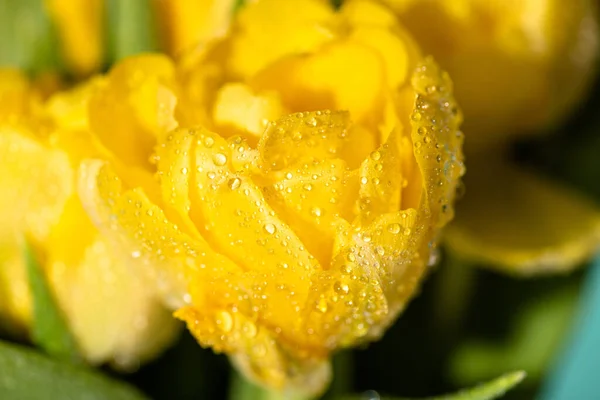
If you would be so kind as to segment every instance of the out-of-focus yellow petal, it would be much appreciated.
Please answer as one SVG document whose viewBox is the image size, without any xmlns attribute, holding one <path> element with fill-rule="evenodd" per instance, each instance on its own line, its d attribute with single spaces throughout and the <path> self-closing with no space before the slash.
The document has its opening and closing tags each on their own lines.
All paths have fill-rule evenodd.
<svg viewBox="0 0 600 400">
<path fill-rule="evenodd" d="M 40 106 L 41 96 L 36 90 L 25 74 L 20 70 L 9 68 L 0 68 L 0 123 L 5 124 L 20 124 L 31 125 L 32 121 L 27 121 L 27 117 Z"/>
<path fill-rule="evenodd" d="M 414 70 L 417 60 L 421 58 L 421 53 L 417 45 L 413 40 L 398 23 L 397 17 L 392 12 L 381 5 L 369 0 L 350 0 L 343 3 L 340 13 L 351 27 L 350 39 L 365 45 L 377 51 L 379 55 L 384 61 L 388 87 L 398 88 Z"/>
<path fill-rule="evenodd" d="M 256 2 L 251 2 L 241 9 L 232 28 L 234 35 L 231 43 L 232 49 L 231 56 L 228 61 L 228 67 L 233 75 L 247 78 L 253 75 L 270 63 L 284 56 L 309 52 L 334 38 L 335 15 L 332 9 L 326 5 L 316 0 L 290 0 L 282 2 L 278 0 L 264 0 Z"/>
<path fill-rule="evenodd" d="M 129 58 L 116 66 L 90 100 L 89 109 L 89 123 L 94 133 L 106 147 L 128 166 L 135 166 L 149 169 L 150 165 L 149 157 L 158 137 L 177 126 L 174 116 L 177 99 L 174 93 L 174 66 L 168 58 L 162 55 L 142 55 Z"/>
<path fill-rule="evenodd" d="M 485 168 L 471 169 L 466 180 L 467 194 L 457 207 L 458 219 L 451 224 L 446 232 L 448 245 L 464 256 L 517 275 L 529 275 L 567 271 L 578 265 L 597 250 L 600 242 L 600 214 L 592 203 L 566 188 L 510 166 L 497 162 L 486 162 Z"/>
<path fill-rule="evenodd" d="M 0 131 L 0 186 L 4 190 L 0 199 L 0 213 L 2 222 L 0 230 L 26 227 L 24 231 L 35 240 L 43 240 L 47 235 L 52 225 L 62 213 L 63 208 L 73 189 L 73 173 L 68 157 L 64 152 L 48 148 L 30 136 L 28 131 L 19 131 L 15 128 L 1 126 Z"/>
<path fill-rule="evenodd" d="M 466 145 L 475 149 L 482 146 L 494 148 L 502 138 L 519 133 L 541 131 L 548 125 L 562 120 L 582 97 L 595 73 L 594 62 L 598 54 L 598 27 L 597 4 L 592 0 L 577 0 L 566 3 L 560 0 L 428 0 L 424 1 L 404 0 L 379 0 L 393 8 L 409 31 L 418 41 L 425 53 L 432 54 L 451 75 L 456 87 L 456 96 L 466 116 L 464 130 L 470 135 Z"/>
<path fill-rule="evenodd" d="M 198 43 L 202 43 L 219 36 L 225 33 L 233 16 L 236 0 L 153 0 L 156 11 L 156 17 L 161 33 L 162 44 L 165 51 L 171 55 L 177 55 L 182 51 Z"/>
<path fill-rule="evenodd" d="M 72 158 L 52 135 L 47 144 L 34 137 L 24 128 L 4 125 L 0 128 L 0 186 L 3 190 L 0 203 L 0 260 L 2 264 L 0 271 L 0 313 L 9 330 L 29 331 L 32 320 L 31 298 L 23 250 L 25 240 L 33 241 L 52 291 L 84 357 L 89 362 L 98 364 L 110 361 L 123 368 L 136 367 L 139 362 L 153 356 L 170 342 L 175 332 L 175 324 L 152 289 L 127 271 L 126 258 L 109 246 L 90 223 L 74 191 L 74 177 L 73 167 L 81 157 L 79 144 L 86 142 L 76 136 L 76 127 L 82 123 L 75 117 L 69 138 L 74 139 L 69 148 L 75 153 Z M 79 114 L 64 111 L 63 116 Z"/>
<path fill-rule="evenodd" d="M 155 355 L 157 350 L 163 348 L 172 341 L 177 330 L 170 313 L 163 307 L 149 286 L 128 270 L 127 262 L 128 256 L 117 251 L 101 237 L 98 231 L 90 222 L 77 197 L 73 196 L 66 205 L 63 214 L 53 229 L 47 242 L 44 264 L 52 290 L 82 353 L 88 362 L 99 364 L 109 361 L 118 367 L 126 369 L 135 368 L 142 362 Z"/>
<path fill-rule="evenodd" d="M 273 64 L 263 70 L 253 79 L 252 86 L 261 90 L 273 90 L 279 93 L 285 106 L 292 112 L 312 111 L 326 109 L 347 110 L 352 114 L 354 121 L 362 123 L 366 122 L 374 126 L 380 117 L 379 111 L 382 107 L 385 84 L 385 65 L 380 56 L 375 50 L 361 44 L 348 40 L 331 43 L 316 54 L 291 56 Z"/>
<path fill-rule="evenodd" d="M 285 113 L 285 109 L 276 91 L 256 94 L 246 85 L 239 83 L 226 84 L 221 88 L 216 98 L 213 113 L 213 118 L 215 125 L 219 126 L 219 131 L 224 131 L 228 130 L 242 134 L 247 133 L 253 136 L 258 137 L 262 134 L 267 125 L 268 121 L 275 120 Z"/>
<path fill-rule="evenodd" d="M 67 66 L 78 75 L 87 75 L 99 69 L 104 53 L 104 9 L 105 5 L 103 0 L 45 0 L 45 4 L 52 18 L 60 38 L 61 49 Z"/>
</svg>

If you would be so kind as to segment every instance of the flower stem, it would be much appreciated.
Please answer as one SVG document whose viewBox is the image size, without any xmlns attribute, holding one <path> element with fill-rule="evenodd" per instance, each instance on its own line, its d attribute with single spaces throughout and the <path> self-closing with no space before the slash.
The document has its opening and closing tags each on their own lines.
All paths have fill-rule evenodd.
<svg viewBox="0 0 600 400">
<path fill-rule="evenodd" d="M 476 275 L 476 270 L 474 266 L 451 251 L 447 251 L 444 262 L 438 273 L 441 274 L 438 281 L 435 315 L 434 321 L 437 325 L 435 331 L 440 332 L 445 332 L 444 335 L 448 340 L 453 340 L 458 333 L 473 291 Z"/>
<path fill-rule="evenodd" d="M 230 386 L 229 400 L 309 400 L 309 399 L 299 395 L 269 390 L 260 387 L 250 382 L 240 375 L 237 371 L 233 371 Z"/>
</svg>

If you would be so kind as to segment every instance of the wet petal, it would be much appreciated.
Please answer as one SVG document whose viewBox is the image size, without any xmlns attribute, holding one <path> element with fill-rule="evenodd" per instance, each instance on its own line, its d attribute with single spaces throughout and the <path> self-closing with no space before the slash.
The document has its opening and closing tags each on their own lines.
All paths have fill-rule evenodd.
<svg viewBox="0 0 600 400">
<path fill-rule="evenodd" d="M 82 353 L 90 363 L 99 364 L 109 361 L 121 368 L 136 368 L 140 362 L 154 356 L 173 340 L 177 327 L 170 314 L 155 296 L 153 290 L 128 269 L 126 254 L 120 253 L 101 237 L 86 215 L 77 197 L 73 196 L 68 202 L 60 219 L 53 228 L 45 247 L 45 268 L 51 288 Z"/>
<path fill-rule="evenodd" d="M 79 194 L 85 209 L 102 233 L 115 239 L 115 245 L 135 259 L 139 276 L 148 277 L 150 284 L 156 287 L 163 298 L 168 304 L 177 308 L 191 301 L 188 294 L 189 269 L 202 269 L 209 265 L 213 269 L 221 269 L 235 271 L 239 269 L 225 258 L 213 251 L 207 243 L 198 237 L 191 237 L 168 220 L 163 210 L 149 201 L 141 189 L 126 190 L 119 179 L 107 164 L 91 160 L 83 164 L 80 171 Z"/>
<path fill-rule="evenodd" d="M 304 112 L 288 115 L 276 121 L 271 122 L 262 136 L 258 145 L 258 149 L 261 156 L 262 166 L 267 170 L 281 170 L 292 166 L 301 161 L 311 161 L 339 157 L 348 133 L 349 121 L 349 114 L 345 112 L 332 112 L 327 111 Z"/>
</svg>

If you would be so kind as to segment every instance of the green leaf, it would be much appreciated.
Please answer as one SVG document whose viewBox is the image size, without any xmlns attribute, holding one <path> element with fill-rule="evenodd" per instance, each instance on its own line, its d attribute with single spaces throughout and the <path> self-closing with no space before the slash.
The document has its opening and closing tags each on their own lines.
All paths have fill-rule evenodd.
<svg viewBox="0 0 600 400">
<path fill-rule="evenodd" d="M 519 314 L 515 319 L 509 336 L 504 341 L 492 341 L 475 338 L 467 341 L 457 347 L 450 363 L 450 376 L 454 382 L 461 386 L 479 381 L 487 376 L 494 376 L 508 370 L 524 369 L 528 372 L 529 382 L 535 382 L 541 378 L 552 361 L 555 354 L 562 344 L 565 336 L 571 326 L 573 316 L 577 306 L 578 286 L 570 284 L 551 291 L 547 290 L 543 294 L 536 296 L 527 302 L 522 302 L 519 309 Z"/>
<path fill-rule="evenodd" d="M 497 378 L 489 382 L 482 384 L 471 389 L 464 390 L 454 394 L 440 396 L 427 399 L 428 400 L 489 400 L 496 399 L 504 395 L 509 390 L 518 384 L 525 378 L 526 374 L 524 371 L 515 371 L 517 372 L 508 373 Z"/>
<path fill-rule="evenodd" d="M 135 389 L 84 368 L 80 368 L 52 359 L 26 348 L 0 341 L 0 399 L 24 400 L 68 399 L 89 400 L 142 400 L 146 398 Z"/>
<path fill-rule="evenodd" d="M 44 6 L 44 0 L 0 0 L 0 66 L 7 66 L 21 68 L 33 73 L 45 70 L 56 70 L 60 68 L 62 63 L 60 57 L 59 42 L 54 27 Z"/>
<path fill-rule="evenodd" d="M 523 380 L 526 375 L 524 371 L 517 371 L 515 372 L 507 373 L 493 380 L 470 389 L 466 389 L 453 394 L 417 399 L 396 398 L 382 397 L 381 400 L 491 400 L 499 398 Z M 359 396 L 356 400 L 361 400 Z"/>
<path fill-rule="evenodd" d="M 108 60 L 111 64 L 125 57 L 145 52 L 158 51 L 157 29 L 153 13 L 153 8 L 150 0 L 107 0 L 106 4 L 107 10 L 107 24 L 106 31 L 108 36 L 107 40 L 108 46 Z"/>
<path fill-rule="evenodd" d="M 33 342 L 49 354 L 57 358 L 74 362 L 80 361 L 80 358 L 75 341 L 53 297 L 45 276 L 40 266 L 30 245 L 27 243 L 24 250 L 27 267 L 28 278 L 33 302 L 33 321 L 31 329 L 31 333 Z"/>
</svg>

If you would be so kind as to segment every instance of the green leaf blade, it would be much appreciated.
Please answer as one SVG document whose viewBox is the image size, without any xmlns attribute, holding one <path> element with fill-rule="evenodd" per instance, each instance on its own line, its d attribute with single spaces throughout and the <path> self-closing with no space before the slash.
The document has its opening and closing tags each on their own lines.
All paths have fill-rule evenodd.
<svg viewBox="0 0 600 400">
<path fill-rule="evenodd" d="M 54 299 L 43 272 L 30 245 L 27 243 L 24 250 L 30 289 L 33 303 L 33 321 L 31 329 L 32 341 L 50 355 L 57 358 L 72 362 L 77 362 L 81 361 L 78 349 L 76 343 L 64 318 Z"/>
<path fill-rule="evenodd" d="M 413 398 L 381 397 L 381 400 L 493 400 L 499 398 L 520 383 L 526 376 L 525 371 L 515 371 L 503 375 L 490 381 L 469 389 L 465 389 L 453 394 L 430 397 L 417 399 Z M 372 397 L 367 398 L 355 397 L 345 397 L 345 400 L 372 400 Z"/>
<path fill-rule="evenodd" d="M 140 392 L 124 384 L 111 380 L 104 376 L 90 371 L 86 368 L 78 367 L 48 358 L 30 349 L 0 341 L 0 399 L 24 400 L 68 399 L 89 400 L 142 400 L 147 399 Z"/>
<path fill-rule="evenodd" d="M 441 396 L 432 398 L 427 400 L 491 400 L 499 398 L 520 383 L 526 377 L 526 373 L 523 371 L 517 371 L 505 374 L 493 380 L 470 389 L 464 390 L 455 394 Z"/>
</svg>

